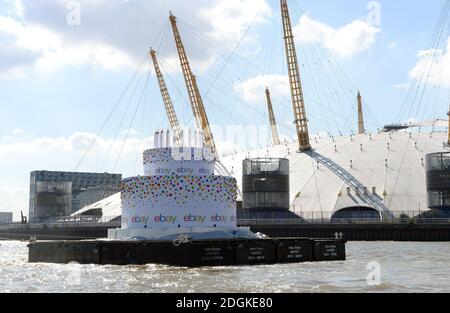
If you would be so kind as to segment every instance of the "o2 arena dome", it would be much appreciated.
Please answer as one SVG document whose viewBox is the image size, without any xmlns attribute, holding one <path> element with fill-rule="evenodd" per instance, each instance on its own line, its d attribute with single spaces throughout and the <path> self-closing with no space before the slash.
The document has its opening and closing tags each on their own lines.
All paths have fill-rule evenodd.
<svg viewBox="0 0 450 313">
<path fill-rule="evenodd" d="M 426 179 L 425 171 L 426 155 L 436 152 L 446 150 L 447 132 L 412 132 L 407 129 L 397 132 L 366 134 L 336 138 L 317 138 L 311 141 L 312 149 L 299 154 L 297 142 L 286 143 L 260 150 L 256 150 L 233 154 L 222 159 L 223 164 L 228 168 L 233 168 L 239 187 L 242 186 L 242 162 L 243 158 L 287 158 L 290 162 L 290 210 L 305 219 L 320 219 L 362 217 L 372 219 L 376 218 L 408 216 L 413 217 L 428 211 Z"/>
<path fill-rule="evenodd" d="M 232 169 L 232 174 L 237 180 L 239 190 L 242 190 L 242 168 L 243 160 L 249 158 L 281 158 L 289 160 L 290 165 L 289 169 L 290 211 L 307 220 L 361 217 L 367 219 L 379 219 L 404 216 L 413 217 L 429 212 L 426 177 L 426 155 L 446 150 L 447 132 L 425 132 L 402 130 L 397 132 L 384 132 L 335 138 L 329 137 L 311 139 L 311 151 L 298 152 L 298 143 L 293 141 L 263 149 L 237 152 L 221 159 L 222 164 L 228 169 Z M 104 217 L 118 217 L 121 205 L 120 194 L 118 194 L 86 207 L 73 215 L 90 215 L 101 210 Z"/>
</svg>

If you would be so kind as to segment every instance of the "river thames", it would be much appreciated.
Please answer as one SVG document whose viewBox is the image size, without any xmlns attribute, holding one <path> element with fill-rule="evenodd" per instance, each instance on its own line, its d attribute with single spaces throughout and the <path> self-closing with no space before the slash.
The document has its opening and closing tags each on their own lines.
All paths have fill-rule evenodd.
<svg viewBox="0 0 450 313">
<path fill-rule="evenodd" d="M 222 267 L 191 269 L 155 265 L 135 266 L 105 266 L 70 264 L 66 265 L 48 264 L 31 264 L 27 262 L 28 250 L 26 242 L 0 241 L 0 292 L 95 292 L 216 292 L 305 292 L 309 293 L 352 292 L 450 292 L 450 243 L 405 243 L 383 242 L 350 242 L 347 246 L 347 261 L 341 262 L 307 263 L 248 267 Z"/>
</svg>

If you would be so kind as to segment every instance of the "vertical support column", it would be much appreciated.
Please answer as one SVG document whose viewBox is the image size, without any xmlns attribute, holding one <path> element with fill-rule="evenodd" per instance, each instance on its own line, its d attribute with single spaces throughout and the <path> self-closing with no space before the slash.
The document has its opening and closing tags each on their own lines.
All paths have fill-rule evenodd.
<svg viewBox="0 0 450 313">
<path fill-rule="evenodd" d="M 217 151 L 207 115 L 204 106 L 203 102 L 196 79 L 192 72 L 188 58 L 178 29 L 176 17 L 170 12 L 170 19 L 178 52 L 183 73 L 190 101 L 197 126 L 202 129 L 206 146 L 210 147 L 217 156 Z"/>
<path fill-rule="evenodd" d="M 272 103 L 269 89 L 267 87 L 266 89 L 266 96 L 268 108 L 269 116 L 270 123 L 272 132 L 272 142 L 274 146 L 279 145 L 281 144 L 277 128 L 276 120 L 274 115 Z"/>
<path fill-rule="evenodd" d="M 173 105 L 167 86 L 165 82 L 164 77 L 160 69 L 157 59 L 156 50 L 151 49 L 150 53 L 154 66 L 160 89 L 163 100 L 168 118 L 171 128 L 174 133 L 175 139 L 176 137 L 175 143 L 178 147 L 182 145 L 181 129 Z"/>
<path fill-rule="evenodd" d="M 358 104 L 358 134 L 360 135 L 365 134 L 364 120 L 363 117 L 362 98 L 362 97 L 359 91 L 358 92 L 358 98 L 357 96 Z"/>
<path fill-rule="evenodd" d="M 308 124 L 305 108 L 304 99 L 297 56 L 296 49 L 290 16 L 288 7 L 287 0 L 281 0 L 281 6 L 282 16 L 284 35 L 285 47 L 291 91 L 292 101 L 295 118 L 295 122 L 299 144 L 300 151 L 307 151 L 311 149 L 309 137 Z"/>
</svg>

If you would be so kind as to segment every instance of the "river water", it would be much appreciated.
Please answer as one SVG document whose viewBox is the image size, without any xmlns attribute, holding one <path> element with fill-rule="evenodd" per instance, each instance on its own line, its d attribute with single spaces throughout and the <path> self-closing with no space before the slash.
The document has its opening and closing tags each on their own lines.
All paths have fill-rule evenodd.
<svg viewBox="0 0 450 313">
<path fill-rule="evenodd" d="M 247 267 L 220 267 L 193 269 L 179 268 L 157 265 L 135 266 L 120 266 L 33 264 L 27 262 L 27 242 L 0 241 L 0 292 L 271 292 L 450 292 L 450 243 L 405 243 L 383 242 L 352 242 L 347 245 L 347 262 L 308 263 Z"/>
</svg>

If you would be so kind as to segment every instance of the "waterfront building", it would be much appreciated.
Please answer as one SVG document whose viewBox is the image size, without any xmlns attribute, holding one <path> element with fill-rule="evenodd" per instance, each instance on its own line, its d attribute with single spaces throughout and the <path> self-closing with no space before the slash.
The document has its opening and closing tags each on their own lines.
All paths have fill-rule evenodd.
<svg viewBox="0 0 450 313">
<path fill-rule="evenodd" d="M 68 216 L 86 206 L 103 199 L 119 191 L 119 185 L 122 178 L 121 174 L 95 173 L 59 172 L 45 171 L 33 171 L 30 176 L 30 201 L 29 212 L 30 222 L 38 222 L 62 216 Z"/>
<path fill-rule="evenodd" d="M 0 212 L 0 225 L 11 224 L 13 221 L 13 213 L 11 212 Z"/>
</svg>

